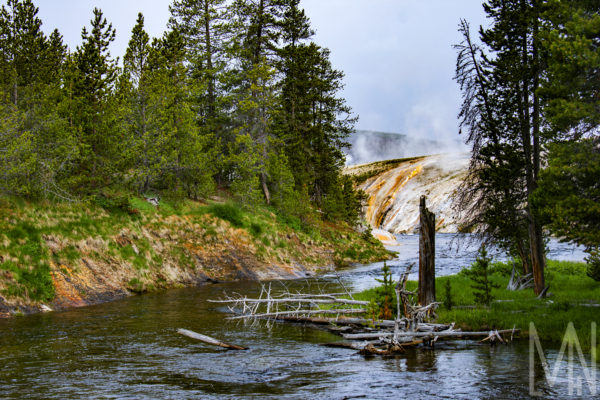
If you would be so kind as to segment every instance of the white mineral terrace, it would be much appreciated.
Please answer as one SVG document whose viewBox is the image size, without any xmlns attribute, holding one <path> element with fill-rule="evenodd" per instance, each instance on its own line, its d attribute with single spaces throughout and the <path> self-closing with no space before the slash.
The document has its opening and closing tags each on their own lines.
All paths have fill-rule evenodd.
<svg viewBox="0 0 600 400">
<path fill-rule="evenodd" d="M 419 200 L 422 195 L 427 196 L 427 207 L 436 214 L 436 227 L 439 232 L 453 233 L 457 231 L 459 224 L 457 214 L 452 208 L 452 200 L 456 196 L 459 185 L 466 175 L 469 162 L 469 154 L 464 154 L 448 154 L 429 156 L 410 161 L 404 162 L 393 168 L 368 179 L 359 186 L 368 194 L 369 198 L 365 213 L 366 218 L 372 228 L 381 229 L 394 233 L 412 233 L 417 229 L 419 221 Z"/>
</svg>

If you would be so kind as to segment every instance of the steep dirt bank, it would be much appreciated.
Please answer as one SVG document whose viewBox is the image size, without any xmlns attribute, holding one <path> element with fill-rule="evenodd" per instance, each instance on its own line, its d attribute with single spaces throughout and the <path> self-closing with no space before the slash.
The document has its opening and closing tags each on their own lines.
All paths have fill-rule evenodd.
<svg viewBox="0 0 600 400">
<path fill-rule="evenodd" d="M 132 214 L 111 212 L 94 205 L 35 205 L 19 204 L 13 201 L 0 201 L 0 317 L 95 304 L 139 293 L 175 287 L 198 285 L 217 281 L 283 279 L 311 276 L 349 262 L 368 262 L 389 258 L 388 254 L 379 242 L 343 226 L 335 226 L 319 222 L 308 225 L 279 217 L 266 209 L 246 213 L 232 205 L 188 203 L 178 210 L 166 205 L 157 209 L 138 199 Z"/>
</svg>

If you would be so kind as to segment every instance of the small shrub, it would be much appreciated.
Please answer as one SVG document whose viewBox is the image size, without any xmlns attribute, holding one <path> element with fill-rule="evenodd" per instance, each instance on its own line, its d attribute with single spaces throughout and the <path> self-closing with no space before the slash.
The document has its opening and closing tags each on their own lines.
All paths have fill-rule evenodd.
<svg viewBox="0 0 600 400">
<path fill-rule="evenodd" d="M 395 286 L 390 269 L 385 261 L 382 271 L 382 279 L 375 279 L 382 285 L 375 289 L 375 297 L 371 305 L 376 307 L 376 312 L 372 313 L 380 319 L 392 319 L 396 312 L 395 291 Z"/>
<path fill-rule="evenodd" d="M 13 240 L 26 239 L 26 240 L 33 239 L 38 239 L 40 235 L 38 231 L 35 227 L 28 223 L 20 223 L 6 233 L 8 238 Z"/>
<path fill-rule="evenodd" d="M 467 275 L 472 281 L 473 295 L 477 304 L 489 306 L 493 298 L 491 291 L 493 288 L 497 288 L 500 286 L 489 280 L 490 272 L 490 265 L 491 259 L 488 255 L 486 248 L 482 246 L 479 251 L 476 261 L 472 264 L 471 268 L 465 271 Z"/>
<path fill-rule="evenodd" d="M 60 260 L 65 260 L 72 263 L 73 262 L 81 258 L 81 255 L 79 251 L 75 246 L 71 245 L 69 245 L 64 248 L 58 252 L 57 251 L 56 257 Z"/>
<path fill-rule="evenodd" d="M 372 244 L 374 244 L 378 242 L 376 238 L 373 236 L 371 228 L 366 228 L 361 235 L 361 239 L 366 242 Z"/>
<path fill-rule="evenodd" d="M 243 218 L 243 214 L 240 208 L 230 202 L 225 204 L 214 204 L 208 207 L 208 212 L 214 216 L 221 219 L 225 220 L 235 227 L 240 228 L 244 226 Z"/>
<path fill-rule="evenodd" d="M 0 270 L 11 271 L 17 283 L 10 283 L 7 289 L 3 290 L 4 294 L 11 297 L 23 297 L 26 295 L 31 299 L 37 301 L 49 301 L 53 299 L 55 295 L 55 290 L 51 275 L 49 266 L 45 264 L 35 267 L 31 270 L 22 269 L 12 262 L 5 262 L 0 265 Z"/>
<path fill-rule="evenodd" d="M 587 250 L 589 255 L 584 259 L 588 265 L 587 270 L 587 275 L 596 281 L 600 281 L 600 252 L 599 248 L 595 248 Z"/>
<path fill-rule="evenodd" d="M 256 223 L 252 223 L 250 226 L 250 230 L 249 228 L 251 234 L 256 237 L 260 236 L 263 232 L 263 227 L 260 225 Z"/>
<path fill-rule="evenodd" d="M 490 271 L 489 269 L 490 274 L 498 274 L 504 277 L 510 277 L 512 272 L 513 262 L 516 266 L 517 271 L 522 271 L 522 265 L 520 260 L 513 260 L 511 263 L 507 262 L 496 262 L 490 265 Z"/>
<path fill-rule="evenodd" d="M 136 215 L 140 212 L 132 206 L 129 195 L 121 193 L 101 193 L 92 197 L 92 201 L 98 206 L 112 213 L 116 213 L 120 212 L 125 213 L 132 215 Z"/>
<path fill-rule="evenodd" d="M 49 301 L 53 299 L 55 295 L 55 290 L 52 278 L 50 274 L 50 269 L 48 265 L 43 265 L 45 266 L 37 267 L 30 271 L 28 270 L 24 270 L 20 272 L 18 282 L 24 286 L 30 299 L 38 301 Z"/>
<path fill-rule="evenodd" d="M 451 283 L 450 279 L 446 279 L 444 285 L 444 295 L 445 293 L 444 305 L 447 310 L 451 310 L 452 309 L 454 305 L 454 301 L 452 296 L 452 292 Z"/>
<path fill-rule="evenodd" d="M 135 293 L 140 294 L 145 292 L 144 284 L 137 278 L 132 278 L 128 283 L 128 288 L 131 292 Z"/>
</svg>

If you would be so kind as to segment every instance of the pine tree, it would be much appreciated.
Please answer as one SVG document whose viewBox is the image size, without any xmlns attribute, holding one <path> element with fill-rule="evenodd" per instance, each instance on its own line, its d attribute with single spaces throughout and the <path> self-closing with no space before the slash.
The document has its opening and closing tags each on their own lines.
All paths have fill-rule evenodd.
<svg viewBox="0 0 600 400">
<path fill-rule="evenodd" d="M 31 87 L 45 78 L 39 74 L 39 70 L 43 68 L 47 44 L 46 39 L 41 28 L 42 22 L 37 16 L 38 8 L 29 0 L 8 0 L 6 5 L 0 11 L 0 46 L 3 50 L 2 71 L 2 83 L 5 91 L 9 93 L 10 101 L 17 107 L 25 96 L 22 92 L 27 87 Z"/>
<path fill-rule="evenodd" d="M 582 136 L 596 131 L 600 123 L 600 116 L 597 111 L 600 106 L 599 94 L 600 88 L 597 77 L 600 60 L 600 8 L 596 1 L 574 0 L 572 1 L 557 1 L 549 2 L 544 11 L 544 24 L 540 32 L 542 49 L 547 53 L 547 72 L 541 82 L 545 113 L 553 128 L 564 138 L 575 140 Z"/>
<path fill-rule="evenodd" d="M 338 211 L 346 209 L 342 189 L 344 184 L 339 174 L 344 162 L 342 147 L 347 145 L 346 139 L 352 130 L 356 119 L 350 116 L 350 109 L 342 98 L 336 97 L 342 86 L 343 73 L 332 69 L 329 59 L 329 51 L 312 43 L 285 48 L 282 52 L 285 56 L 282 61 L 283 80 L 281 84 L 282 90 L 280 98 L 281 102 L 277 130 L 279 135 L 285 143 L 291 169 L 295 172 L 297 190 L 307 185 L 309 194 L 316 204 L 334 219 L 340 216 Z"/>
<path fill-rule="evenodd" d="M 214 136 L 207 134 L 201 134 L 195 119 L 191 97 L 194 92 L 185 63 L 185 42 L 183 37 L 176 29 L 165 33 L 162 38 L 153 42 L 149 62 L 151 86 L 149 90 L 150 96 L 151 133 L 157 142 L 152 147 L 159 158 L 155 164 L 160 188 L 168 190 L 172 195 L 196 198 L 211 193 L 214 185 L 213 176 L 218 166 L 215 148 L 212 144 Z"/>
<path fill-rule="evenodd" d="M 532 199 L 548 228 L 554 235 L 586 247 L 590 254 L 597 250 L 600 239 L 600 194 L 598 190 L 597 177 L 600 170 L 600 143 L 597 136 L 600 119 L 598 114 L 600 85 L 598 84 L 597 73 L 600 66 L 599 44 L 600 38 L 600 8 L 596 2 L 578 0 L 567 2 L 551 2 L 545 10 L 545 23 L 541 32 L 542 46 L 547 55 L 547 66 L 540 92 L 543 100 L 544 113 L 553 132 L 559 139 L 547 146 L 547 167 L 541 171 L 539 185 Z M 590 266 L 599 264 L 596 256 L 595 263 L 588 262 Z"/>
<path fill-rule="evenodd" d="M 61 89 L 61 80 L 66 48 L 62 42 L 62 36 L 55 30 L 48 39 L 41 30 L 42 22 L 37 16 L 38 10 L 30 0 L 10 0 L 0 11 L 0 47 L 2 56 L 0 60 L 1 110 L 3 125 L 0 141 L 0 167 L 2 178 L 0 185 L 1 192 L 32 197 L 50 197 L 71 198 L 61 186 L 61 180 L 69 174 L 72 158 L 76 153 L 75 142 L 60 112 L 62 102 Z"/>
<path fill-rule="evenodd" d="M 541 2 L 536 0 L 490 0 L 484 4 L 484 9 L 493 22 L 490 28 L 481 30 L 481 39 L 490 54 L 473 44 L 468 32 L 468 25 L 463 21 L 460 28 L 465 41 L 457 47 L 459 51 L 456 77 L 463 90 L 463 106 L 460 114 L 462 127 L 468 129 L 468 142 L 473 143 L 473 155 L 470 169 L 471 177 L 468 181 L 472 186 L 467 189 L 467 196 L 478 199 L 477 204 L 481 207 L 476 215 L 488 226 L 488 231 L 493 236 L 513 243 L 507 247 L 519 248 L 518 238 L 523 234 L 513 235 L 507 222 L 515 223 L 513 232 L 526 232 L 527 246 L 526 252 L 521 246 L 521 253 L 530 261 L 535 282 L 535 292 L 539 294 L 545 287 L 544 275 L 545 259 L 542 227 L 531 205 L 530 198 L 537 186 L 541 164 L 541 151 L 543 140 L 548 137 L 542 130 L 543 124 L 539 91 L 544 65 L 540 48 Z M 502 220 L 502 215 L 510 206 L 519 211 Z M 495 199 L 497 194 L 502 195 L 500 203 Z M 526 221 L 526 230 L 519 221 Z"/>
<path fill-rule="evenodd" d="M 223 85 L 224 75 L 228 68 L 229 59 L 226 50 L 226 43 L 230 37 L 226 9 L 225 0 L 175 0 L 170 7 L 171 17 L 169 25 L 180 32 L 185 39 L 187 59 L 191 66 L 190 73 L 193 78 L 201 83 L 202 88 L 199 92 L 195 101 L 198 122 L 205 132 L 219 130 L 219 136 L 225 135 L 222 129 L 222 124 L 226 121 L 225 114 L 226 100 Z"/>
<path fill-rule="evenodd" d="M 237 108 L 234 117 L 236 132 L 249 135 L 258 147 L 262 148 L 262 156 L 259 160 L 262 165 L 258 169 L 260 183 L 266 203 L 270 205 L 271 197 L 268 182 L 269 178 L 265 166 L 267 158 L 272 151 L 271 145 L 277 142 L 273 140 L 272 129 L 273 117 L 275 106 L 275 61 L 280 35 L 281 17 L 285 8 L 286 0 L 237 0 L 232 3 L 231 11 L 235 18 L 232 22 L 234 30 L 231 47 L 238 64 L 235 71 L 235 86 L 233 90 L 234 104 Z"/>
<path fill-rule="evenodd" d="M 466 270 L 467 276 L 472 280 L 472 284 L 471 284 L 475 301 L 478 304 L 489 306 L 494 297 L 492 294 L 492 289 L 496 289 L 500 286 L 496 283 L 491 281 L 489 276 L 490 272 L 490 264 L 491 260 L 484 245 L 480 249 L 476 260 L 472 265 L 470 269 Z"/>
<path fill-rule="evenodd" d="M 75 186 L 81 187 L 84 191 L 94 188 L 101 188 L 111 183 L 111 178 L 118 169 L 118 143 L 120 143 L 117 126 L 115 104 L 113 96 L 117 77 L 117 61 L 111 58 L 109 47 L 110 43 L 114 41 L 116 33 L 112 25 L 108 23 L 101 10 L 95 8 L 93 12 L 94 16 L 91 22 L 91 32 L 85 26 L 82 31 L 82 44 L 77 49 L 74 55 L 75 74 L 73 84 L 73 97 L 76 102 L 76 107 L 72 109 L 73 114 L 72 118 L 80 137 L 81 152 L 79 182 L 74 182 Z"/>
<path fill-rule="evenodd" d="M 124 81 L 120 86 L 120 90 L 126 98 L 127 106 L 126 128 L 129 132 L 128 140 L 133 167 L 135 171 L 137 190 L 143 193 L 149 190 L 152 177 L 151 171 L 157 159 L 161 159 L 160 154 L 162 149 L 158 146 L 157 140 L 161 133 L 152 130 L 151 122 L 152 118 L 150 105 L 152 94 L 152 80 L 148 65 L 151 49 L 149 36 L 144 29 L 144 16 L 139 12 L 123 62 Z"/>
</svg>

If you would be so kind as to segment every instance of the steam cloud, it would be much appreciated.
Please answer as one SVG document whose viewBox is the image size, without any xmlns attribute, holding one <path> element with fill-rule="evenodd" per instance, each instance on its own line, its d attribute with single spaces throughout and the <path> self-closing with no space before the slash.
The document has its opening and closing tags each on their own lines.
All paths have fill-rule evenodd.
<svg viewBox="0 0 600 400">
<path fill-rule="evenodd" d="M 355 165 L 385 160 L 448 153 L 454 154 L 467 152 L 468 148 L 458 139 L 454 140 L 448 140 L 422 139 L 418 137 L 422 135 L 407 135 L 372 131 L 358 130 L 348 139 L 351 145 L 351 149 L 345 149 L 346 159 L 346 165 Z"/>
</svg>

